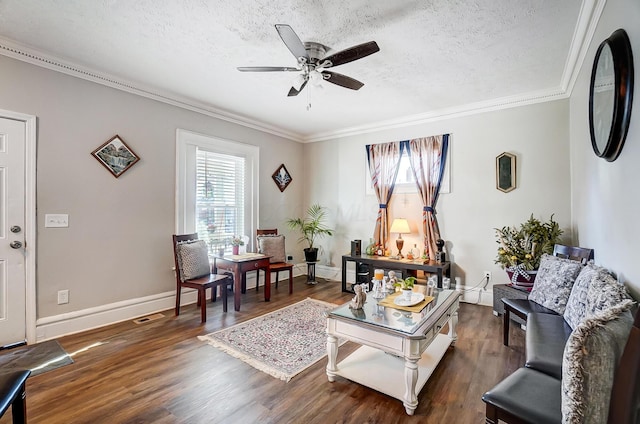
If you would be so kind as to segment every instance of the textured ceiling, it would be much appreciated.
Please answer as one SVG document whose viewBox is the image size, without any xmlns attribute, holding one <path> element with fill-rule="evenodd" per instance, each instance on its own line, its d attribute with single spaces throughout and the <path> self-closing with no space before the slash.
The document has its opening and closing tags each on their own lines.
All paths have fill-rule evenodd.
<svg viewBox="0 0 640 424">
<path fill-rule="evenodd" d="M 224 0 L 0 0 L 0 37 L 25 48 L 101 74 L 137 88 L 253 122 L 295 139 L 308 140 L 357 128 L 368 128 L 448 110 L 454 110 L 515 96 L 545 95 L 562 91 L 571 49 L 580 48 L 584 40 L 573 40 L 583 4 L 581 0 L 408 0 L 404 1 L 372 0 Z M 336 51 L 375 39 L 381 52 L 334 69 L 366 84 L 357 92 L 324 82 L 321 90 L 308 86 L 298 97 L 286 97 L 295 73 L 240 73 L 236 66 L 296 66 L 296 61 L 273 28 L 276 23 L 290 24 L 303 41 L 317 41 Z"/>
</svg>

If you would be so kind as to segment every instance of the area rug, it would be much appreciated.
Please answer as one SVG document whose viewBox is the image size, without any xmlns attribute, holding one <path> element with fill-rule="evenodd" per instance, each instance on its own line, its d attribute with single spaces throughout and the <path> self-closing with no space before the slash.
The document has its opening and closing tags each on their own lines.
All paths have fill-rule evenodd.
<svg viewBox="0 0 640 424">
<path fill-rule="evenodd" d="M 72 359 L 56 340 L 51 340 L 33 345 L 15 348 L 4 351 L 0 351 L 0 368 L 4 371 L 10 370 L 29 369 L 32 371 L 31 376 L 34 376 L 73 363 Z"/>
<path fill-rule="evenodd" d="M 293 377 L 326 356 L 326 327 L 327 323 L 326 312 L 337 307 L 337 305 L 308 298 L 307 299 L 242 323 L 198 338 L 221 350 L 274 377 L 288 382 Z"/>
</svg>

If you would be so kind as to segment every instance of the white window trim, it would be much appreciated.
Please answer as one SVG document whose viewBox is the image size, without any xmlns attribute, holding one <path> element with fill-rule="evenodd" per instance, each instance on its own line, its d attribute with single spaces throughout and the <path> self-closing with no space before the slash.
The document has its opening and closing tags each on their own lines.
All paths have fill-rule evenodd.
<svg viewBox="0 0 640 424">
<path fill-rule="evenodd" d="M 259 172 L 259 147 L 242 143 L 221 139 L 181 129 L 176 129 L 176 151 L 175 226 L 176 235 L 195 232 L 195 210 L 196 198 L 194 174 L 190 175 L 187 171 L 195 168 L 196 148 L 199 147 L 219 153 L 244 156 L 245 160 L 245 180 L 251 182 L 249 190 L 245 190 L 245 228 L 249 235 L 256 233 L 258 214 Z M 248 248 L 251 248 L 251 236 Z"/>
</svg>

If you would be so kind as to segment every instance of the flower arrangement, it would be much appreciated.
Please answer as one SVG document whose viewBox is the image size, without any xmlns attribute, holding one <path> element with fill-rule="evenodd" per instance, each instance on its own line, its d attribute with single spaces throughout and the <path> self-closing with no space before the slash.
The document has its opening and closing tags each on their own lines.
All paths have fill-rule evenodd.
<svg viewBox="0 0 640 424">
<path fill-rule="evenodd" d="M 553 219 L 553 213 L 548 222 L 543 222 L 533 217 L 533 213 L 528 220 L 520 225 L 520 228 L 512 227 L 504 227 L 500 229 L 496 228 L 497 243 L 499 244 L 498 253 L 495 263 L 507 270 L 517 268 L 528 270 L 534 270 L 539 268 L 542 253 L 552 254 L 554 246 L 558 242 L 563 231 Z"/>
<path fill-rule="evenodd" d="M 234 246 L 240 246 L 244 245 L 244 241 L 243 240 L 240 236 L 235 236 L 235 234 L 231 240 L 231 245 Z"/>
</svg>

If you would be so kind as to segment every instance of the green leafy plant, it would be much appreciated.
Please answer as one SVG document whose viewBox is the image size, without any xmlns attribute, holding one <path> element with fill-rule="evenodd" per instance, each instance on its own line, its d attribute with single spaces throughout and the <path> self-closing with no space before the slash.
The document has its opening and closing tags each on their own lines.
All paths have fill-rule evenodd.
<svg viewBox="0 0 640 424">
<path fill-rule="evenodd" d="M 240 246 L 244 245 L 244 243 L 243 239 L 239 236 L 233 236 L 233 237 L 231 240 L 231 245 L 234 246 Z"/>
<path fill-rule="evenodd" d="M 533 270 L 539 267 L 542 254 L 552 254 L 554 246 L 559 241 L 563 231 L 551 215 L 549 221 L 543 222 L 533 217 L 533 213 L 531 217 L 518 228 L 514 226 L 510 227 L 496 228 L 496 235 L 499 246 L 495 263 L 500 264 L 502 268 L 509 268 L 521 265 L 527 270 Z"/>
<path fill-rule="evenodd" d="M 398 279 L 397 281 L 394 285 L 395 287 L 399 287 L 402 289 L 413 289 L 414 285 L 417 280 L 415 277 L 410 276 L 403 280 L 404 279 Z"/>
<path fill-rule="evenodd" d="M 324 222 L 326 218 L 326 209 L 318 204 L 313 204 L 307 209 L 307 218 L 291 218 L 287 220 L 287 225 L 293 230 L 301 231 L 301 237 L 298 239 L 307 243 L 309 249 L 313 249 L 316 239 L 320 237 L 333 235 L 333 229 L 327 228 Z"/>
</svg>

